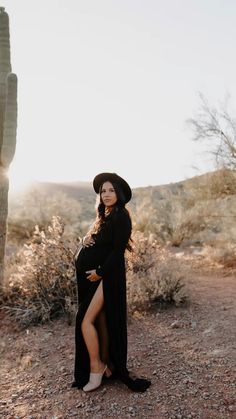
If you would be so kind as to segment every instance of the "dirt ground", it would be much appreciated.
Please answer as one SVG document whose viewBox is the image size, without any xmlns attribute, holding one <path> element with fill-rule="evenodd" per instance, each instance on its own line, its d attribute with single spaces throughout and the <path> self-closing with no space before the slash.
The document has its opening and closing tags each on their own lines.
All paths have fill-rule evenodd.
<svg viewBox="0 0 236 419">
<path fill-rule="evenodd" d="M 192 266 L 190 273 L 185 279 L 186 289 L 190 299 L 188 306 L 161 310 L 156 308 L 145 314 L 137 312 L 134 316 L 129 318 L 128 329 L 129 342 L 128 367 L 133 374 L 151 379 L 152 384 L 146 393 L 133 393 L 118 381 L 105 379 L 99 389 L 89 394 L 70 387 L 73 379 L 74 347 L 74 325 L 70 325 L 63 319 L 38 327 L 32 327 L 23 331 L 12 325 L 9 319 L 1 317 L 0 346 L 1 363 L 0 368 L 1 383 L 0 388 L 0 418 L 43 418 L 47 419 L 80 418 L 124 418 L 191 419 L 217 419 L 236 418 L 236 277 L 235 273 L 219 269 L 204 269 L 200 266 Z M 189 263 L 187 257 L 184 263 Z"/>
</svg>

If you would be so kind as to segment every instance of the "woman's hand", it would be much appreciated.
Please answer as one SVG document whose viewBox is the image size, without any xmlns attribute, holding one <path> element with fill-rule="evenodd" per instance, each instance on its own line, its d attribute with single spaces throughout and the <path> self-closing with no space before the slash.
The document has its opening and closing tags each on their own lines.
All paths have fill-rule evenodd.
<svg viewBox="0 0 236 419">
<path fill-rule="evenodd" d="M 87 278 L 92 282 L 96 281 L 102 278 L 100 277 L 102 276 L 97 275 L 96 270 L 90 270 L 85 272 L 87 273 L 85 274 L 88 274 Z"/>
<path fill-rule="evenodd" d="M 91 235 L 87 235 L 82 239 L 82 243 L 83 247 L 87 247 L 92 246 L 96 243 L 95 242 Z"/>
</svg>

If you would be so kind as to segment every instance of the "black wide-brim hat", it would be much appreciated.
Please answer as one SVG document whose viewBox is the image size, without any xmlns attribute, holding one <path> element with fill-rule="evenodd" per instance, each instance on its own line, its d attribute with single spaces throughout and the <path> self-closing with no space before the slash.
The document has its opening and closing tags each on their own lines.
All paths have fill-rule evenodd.
<svg viewBox="0 0 236 419">
<path fill-rule="evenodd" d="M 130 187 L 126 181 L 121 177 L 115 173 L 101 173 L 94 177 L 93 184 L 94 189 L 97 194 L 99 193 L 99 189 L 102 184 L 107 181 L 109 181 L 112 183 L 114 182 L 118 184 L 121 188 L 124 194 L 126 203 L 129 202 L 132 196 L 132 192 Z"/>
</svg>

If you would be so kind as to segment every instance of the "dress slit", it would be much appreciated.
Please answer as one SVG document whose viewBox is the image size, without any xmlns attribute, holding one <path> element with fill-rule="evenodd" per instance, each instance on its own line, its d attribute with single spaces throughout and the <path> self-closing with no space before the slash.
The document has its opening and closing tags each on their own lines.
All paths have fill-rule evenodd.
<svg viewBox="0 0 236 419">
<path fill-rule="evenodd" d="M 89 307 L 94 297 L 100 283 L 102 281 L 102 286 L 104 302 L 102 308 L 105 312 L 105 306 L 104 285 L 102 279 L 101 281 L 92 282 L 86 292 L 86 299 L 83 295 L 83 291 L 78 284 L 78 296 L 81 296 L 82 300 L 79 304 L 79 308 L 76 317 L 76 331 L 75 335 L 76 343 L 75 369 L 74 370 L 75 379 L 78 388 L 82 388 L 87 383 L 89 379 L 90 369 L 90 360 L 89 355 L 85 341 L 81 330 L 82 322 Z M 97 315 L 94 320 L 96 321 Z M 83 284 L 83 282 L 80 283 Z"/>
<path fill-rule="evenodd" d="M 101 283 L 102 292 L 103 296 L 103 303 L 100 309 L 97 313 L 93 321 L 94 324 L 99 314 L 104 308 L 105 311 L 104 296 L 103 283 L 102 278 L 100 282 L 99 280 L 99 283 L 93 295 L 92 296 L 90 301 L 83 316 L 83 320 L 84 318 L 85 317 L 87 312 L 90 307 L 91 303 L 92 305 L 93 300 L 96 296 L 96 294 L 98 291 L 98 289 Z"/>
</svg>

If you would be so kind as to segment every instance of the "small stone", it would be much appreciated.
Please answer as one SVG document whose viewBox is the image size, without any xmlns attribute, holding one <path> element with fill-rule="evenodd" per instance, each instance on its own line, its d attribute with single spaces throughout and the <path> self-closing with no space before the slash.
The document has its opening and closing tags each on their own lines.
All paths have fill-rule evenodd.
<svg viewBox="0 0 236 419">
<path fill-rule="evenodd" d="M 48 395 L 49 395 L 53 393 L 53 390 L 51 389 L 47 389 L 49 390 L 45 390 L 45 394 Z"/>
<path fill-rule="evenodd" d="M 84 407 L 84 403 L 83 402 L 79 402 L 76 406 L 76 408 Z"/>
<path fill-rule="evenodd" d="M 153 375 L 156 375 L 157 373 L 157 371 L 155 369 L 153 372 Z"/>
<path fill-rule="evenodd" d="M 180 328 L 181 326 L 181 324 L 179 320 L 177 320 L 173 322 L 172 323 L 170 326 L 172 329 L 176 328 Z"/>
</svg>

